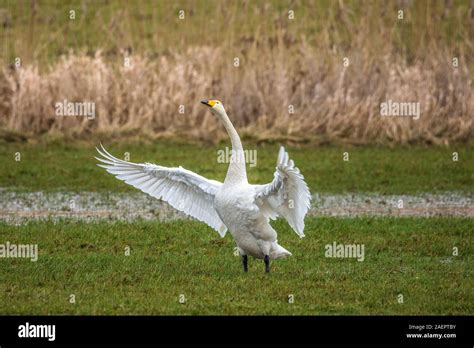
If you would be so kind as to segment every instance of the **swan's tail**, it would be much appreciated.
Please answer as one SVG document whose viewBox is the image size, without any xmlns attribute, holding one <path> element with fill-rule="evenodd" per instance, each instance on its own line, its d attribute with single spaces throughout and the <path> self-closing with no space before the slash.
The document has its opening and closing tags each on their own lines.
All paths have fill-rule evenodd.
<svg viewBox="0 0 474 348">
<path fill-rule="evenodd" d="M 285 258 L 292 255 L 291 252 L 290 252 L 278 244 L 276 242 L 270 253 L 270 258 L 272 259 L 276 259 Z"/>
</svg>

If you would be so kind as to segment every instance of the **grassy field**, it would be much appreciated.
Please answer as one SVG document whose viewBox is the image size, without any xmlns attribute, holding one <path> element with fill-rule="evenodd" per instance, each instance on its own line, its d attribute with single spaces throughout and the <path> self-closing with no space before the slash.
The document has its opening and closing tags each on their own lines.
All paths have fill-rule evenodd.
<svg viewBox="0 0 474 348">
<path fill-rule="evenodd" d="M 243 274 L 239 257 L 233 255 L 234 243 L 229 235 L 223 239 L 203 224 L 194 221 L 117 223 L 35 222 L 22 227 L 0 225 L 0 240 L 15 243 L 38 243 L 39 255 L 37 263 L 26 259 L 2 259 L 0 270 L 0 314 L 305 314 L 472 314 L 474 310 L 473 267 L 474 219 L 420 219 L 359 218 L 355 219 L 307 218 L 307 237 L 301 241 L 282 220 L 274 224 L 279 233 L 279 242 L 294 253 L 291 258 L 272 262 L 272 272 L 265 275 L 262 260 L 249 259 L 249 273 Z M 349 244 L 356 243 L 365 245 L 365 260 L 326 258 L 324 246 L 333 242 Z M 459 248 L 459 256 L 453 256 L 453 247 Z M 127 245 L 131 248 L 130 256 L 124 256 Z M 75 295 L 75 305 L 69 302 L 71 293 Z M 186 303 L 179 303 L 179 295 L 184 295 Z M 288 303 L 288 295 L 294 295 L 294 303 Z M 399 294 L 403 295 L 403 303 L 398 302 Z"/>
<path fill-rule="evenodd" d="M 223 239 L 205 225 L 195 221 L 154 222 L 138 220 L 129 223 L 109 221 L 89 223 L 71 220 L 32 222 L 19 226 L 0 223 L 0 242 L 38 244 L 39 256 L 37 263 L 22 259 L 2 259 L 0 271 L 0 314 L 473 314 L 472 255 L 474 220 L 466 218 L 306 218 L 306 239 L 300 240 L 282 220 L 273 224 L 279 232 L 279 242 L 295 254 L 290 259 L 272 262 L 272 274 L 265 275 L 262 261 L 251 260 L 248 274 L 241 273 L 240 258 L 233 255 L 234 243 L 229 235 Z M 473 193 L 473 152 L 471 146 L 444 147 L 308 146 L 288 146 L 290 154 L 305 175 L 312 193 L 377 192 L 388 194 L 455 191 Z M 0 187 L 16 191 L 89 191 L 108 192 L 134 191 L 95 165 L 93 142 L 41 141 L 37 143 L 3 142 L 0 148 Z M 110 151 L 120 157 L 128 151 L 132 161 L 151 161 L 169 166 L 182 165 L 207 177 L 223 180 L 228 164 L 217 162 L 217 151 L 226 145 L 187 144 L 168 141 L 148 143 L 105 141 Z M 257 167 L 249 167 L 250 181 L 258 183 L 270 182 L 273 173 L 278 144 L 258 144 L 248 141 L 246 149 L 257 149 Z M 324 245 L 334 243 L 364 244 L 365 260 L 325 258 Z M 452 162 L 453 151 L 459 152 L 459 162 Z M 68 303 L 70 294 L 75 294 L 76 304 Z M 186 297 L 186 304 L 178 303 L 181 293 Z M 349 152 L 349 162 L 343 161 L 343 152 Z M 459 248 L 459 256 L 453 256 L 453 247 Z M 125 256 L 126 246 L 131 247 L 131 255 Z M 288 303 L 288 295 L 294 295 L 294 303 Z M 401 293 L 404 303 L 397 303 Z M 14 161 L 18 152 L 22 160 Z"/>
<path fill-rule="evenodd" d="M 449 147 L 393 147 L 359 146 L 287 147 L 290 155 L 305 176 L 312 192 L 342 193 L 347 192 L 376 192 L 388 194 L 411 194 L 419 192 L 438 192 L 451 191 L 474 192 L 474 152 L 472 146 L 461 145 Z M 97 161 L 92 157 L 96 155 L 94 146 L 100 142 L 47 142 L 35 144 L 21 143 L 4 143 L 0 145 L 0 163 L 4 164 L 0 169 L 0 187 L 18 191 L 134 191 L 135 189 L 119 181 L 96 165 Z M 217 151 L 224 149 L 227 144 L 216 145 L 188 144 L 166 141 L 150 143 L 123 142 L 119 144 L 105 141 L 106 148 L 118 157 L 123 157 L 125 152 L 129 152 L 131 161 L 140 162 L 148 161 L 166 166 L 181 166 L 212 179 L 223 180 L 227 169 L 227 163 L 217 163 Z M 246 149 L 257 150 L 257 161 L 255 167 L 248 167 L 250 183 L 266 183 L 272 181 L 279 144 L 257 144 L 244 141 Z M 459 158 L 457 162 L 452 160 L 452 152 L 458 152 Z M 349 161 L 343 161 L 343 152 L 349 152 Z M 15 158 L 17 151 L 21 156 L 21 160 L 17 162 Z"/>
<path fill-rule="evenodd" d="M 90 53 L 102 49 L 108 56 L 120 54 L 122 49 L 154 55 L 187 48 L 191 45 L 207 46 L 224 45 L 229 48 L 236 45 L 251 45 L 255 36 L 275 39 L 283 28 L 287 31 L 285 40 L 289 43 L 304 39 L 313 45 L 329 42 L 342 49 L 359 44 L 354 38 L 359 38 L 358 27 L 368 31 L 374 44 L 386 43 L 379 35 L 381 31 L 386 32 L 392 44 L 411 58 L 430 48 L 432 39 L 436 39 L 439 45 L 445 45 L 456 48 L 462 47 L 471 52 L 473 47 L 465 44 L 473 31 L 468 14 L 471 5 L 468 1 L 458 0 L 446 2 L 434 2 L 426 0 L 402 3 L 395 0 L 382 2 L 372 1 L 348 1 L 308 0 L 297 2 L 278 0 L 264 2 L 205 0 L 191 1 L 109 1 L 73 0 L 66 2 L 58 0 L 28 1 L 0 0 L 2 28 L 1 34 L 3 49 L 0 58 L 11 62 L 16 57 L 23 57 L 26 62 L 33 60 L 51 62 L 71 50 L 85 49 Z M 398 18 L 398 10 L 405 10 L 404 21 L 397 24 L 394 20 Z M 288 21 L 289 10 L 293 10 L 294 20 Z M 184 18 L 180 19 L 180 10 L 184 11 Z M 74 19 L 69 13 L 74 10 Z"/>
</svg>

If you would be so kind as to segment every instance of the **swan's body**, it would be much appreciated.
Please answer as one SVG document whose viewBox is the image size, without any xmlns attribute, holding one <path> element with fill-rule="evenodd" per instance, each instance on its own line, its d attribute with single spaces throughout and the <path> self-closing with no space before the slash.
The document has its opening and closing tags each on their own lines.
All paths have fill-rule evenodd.
<svg viewBox="0 0 474 348">
<path fill-rule="evenodd" d="M 277 244 L 277 234 L 269 223 L 267 218 L 261 213 L 259 208 L 255 201 L 256 192 L 255 188 L 248 184 L 243 184 L 229 188 L 223 187 L 217 192 L 214 203 L 218 214 L 228 228 L 238 247 L 241 255 L 249 255 L 263 260 L 266 254 L 272 259 L 281 258 L 292 254 Z"/>
<path fill-rule="evenodd" d="M 168 168 L 147 163 L 143 164 L 132 163 L 115 158 L 104 149 L 98 151 L 103 157 L 97 159 L 105 164 L 98 164 L 118 178 L 152 196 L 166 201 L 175 208 L 207 224 L 224 237 L 228 229 L 235 240 L 243 261 L 244 271 L 247 271 L 247 255 L 265 260 L 266 271 L 269 272 L 269 260 L 288 256 L 292 254 L 278 244 L 276 232 L 269 223 L 269 219 L 274 219 L 279 216 L 285 217 L 290 225 L 300 237 L 304 237 L 304 218 L 310 206 L 310 194 L 303 177 L 288 156 L 283 147 L 280 148 L 274 180 L 267 185 L 252 185 L 248 183 L 243 148 L 239 137 L 220 102 L 215 100 L 210 100 L 203 103 L 211 107 L 211 111 L 221 119 L 230 137 L 232 145 L 232 156 L 224 183 L 207 179 L 183 168 Z"/>
</svg>

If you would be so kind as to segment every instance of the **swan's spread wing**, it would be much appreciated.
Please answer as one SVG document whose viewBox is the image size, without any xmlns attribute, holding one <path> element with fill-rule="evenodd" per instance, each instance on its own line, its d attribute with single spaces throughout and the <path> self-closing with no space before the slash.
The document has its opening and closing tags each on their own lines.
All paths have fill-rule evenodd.
<svg viewBox="0 0 474 348">
<path fill-rule="evenodd" d="M 148 163 L 140 164 L 130 162 L 118 159 L 106 151 L 103 145 L 101 150 L 97 149 L 101 156 L 95 158 L 105 164 L 98 164 L 119 179 L 127 183 L 156 198 L 161 199 L 167 202 L 176 209 L 205 223 L 217 231 L 222 237 L 226 234 L 227 229 L 215 210 L 213 203 L 214 197 L 216 192 L 222 184 L 214 180 L 209 180 L 197 174 L 183 168 L 168 168 Z"/>
<path fill-rule="evenodd" d="M 274 180 L 270 183 L 266 185 L 256 185 L 256 201 L 262 212 L 269 218 L 274 219 L 279 216 L 285 217 L 289 224 L 300 237 L 304 237 L 304 218 L 310 206 L 310 202 L 311 196 L 307 185 L 304 180 L 303 176 L 294 164 L 293 160 L 289 159 L 288 154 L 282 146 L 279 152 L 276 170 L 274 174 Z"/>
</svg>

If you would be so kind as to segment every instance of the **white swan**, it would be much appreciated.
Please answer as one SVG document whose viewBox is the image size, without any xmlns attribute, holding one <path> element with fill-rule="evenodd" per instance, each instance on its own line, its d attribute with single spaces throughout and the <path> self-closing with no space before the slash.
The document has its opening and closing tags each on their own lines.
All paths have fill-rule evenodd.
<svg viewBox="0 0 474 348">
<path fill-rule="evenodd" d="M 279 216 L 286 218 L 289 224 L 300 237 L 304 237 L 304 218 L 310 206 L 310 193 L 303 176 L 283 148 L 280 149 L 273 181 L 265 185 L 252 185 L 248 183 L 244 153 L 241 141 L 221 102 L 217 100 L 202 101 L 221 120 L 229 135 L 232 146 L 232 155 L 224 183 L 207 179 L 181 167 L 169 168 L 148 163 L 138 164 L 118 159 L 111 155 L 101 144 L 102 150 L 96 149 L 103 158 L 95 158 L 105 164 L 97 164 L 118 178 L 152 196 L 165 201 L 178 210 L 205 223 L 214 229 L 223 237 L 228 229 L 235 240 L 242 259 L 243 271 L 247 272 L 247 254 L 265 261 L 265 271 L 269 272 L 270 259 L 284 258 L 292 254 L 278 244 L 276 232 L 269 223 L 269 219 L 274 219 Z"/>
</svg>

